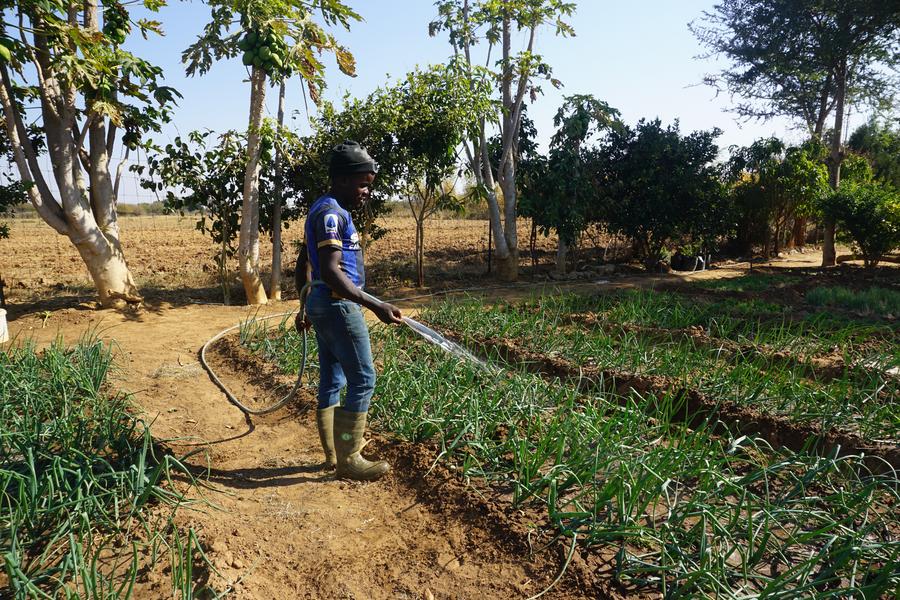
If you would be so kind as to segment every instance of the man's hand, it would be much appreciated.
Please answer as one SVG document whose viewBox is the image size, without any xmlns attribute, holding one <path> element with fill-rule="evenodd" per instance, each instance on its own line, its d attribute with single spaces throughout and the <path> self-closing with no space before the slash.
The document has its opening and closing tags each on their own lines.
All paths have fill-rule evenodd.
<svg viewBox="0 0 900 600">
<path fill-rule="evenodd" d="M 308 331 L 312 327 L 312 323 L 306 316 L 304 311 L 300 311 L 302 312 L 298 312 L 295 318 L 295 328 L 297 332 L 301 334 L 306 331 Z"/>
<path fill-rule="evenodd" d="M 372 309 L 375 314 L 383 323 L 390 324 L 400 324 L 403 322 L 402 318 L 402 314 L 399 308 L 383 301 L 382 303 Z"/>
</svg>

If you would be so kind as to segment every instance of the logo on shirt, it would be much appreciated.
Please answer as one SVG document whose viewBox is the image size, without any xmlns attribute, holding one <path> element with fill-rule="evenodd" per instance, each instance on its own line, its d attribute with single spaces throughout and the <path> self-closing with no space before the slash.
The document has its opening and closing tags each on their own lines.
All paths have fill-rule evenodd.
<svg viewBox="0 0 900 600">
<path fill-rule="evenodd" d="M 350 237 L 350 248 L 348 249 L 355 250 L 359 250 L 360 248 L 359 241 L 359 237 L 357 232 L 353 232 Z"/>
<path fill-rule="evenodd" d="M 336 214 L 330 213 L 325 215 L 324 220 L 324 226 L 326 234 L 336 234 L 338 231 L 338 218 Z"/>
</svg>

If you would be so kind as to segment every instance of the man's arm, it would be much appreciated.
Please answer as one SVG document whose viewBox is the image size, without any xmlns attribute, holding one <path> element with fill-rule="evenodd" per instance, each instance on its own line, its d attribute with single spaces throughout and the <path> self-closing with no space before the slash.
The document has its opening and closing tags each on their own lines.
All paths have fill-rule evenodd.
<svg viewBox="0 0 900 600">
<path fill-rule="evenodd" d="M 341 297 L 359 304 L 371 310 L 382 322 L 390 324 L 395 323 L 402 323 L 402 313 L 398 308 L 388 303 L 378 301 L 365 294 L 355 285 L 349 279 L 339 266 L 342 256 L 342 250 L 335 246 L 322 246 L 318 251 L 322 279 L 334 293 Z"/>
</svg>

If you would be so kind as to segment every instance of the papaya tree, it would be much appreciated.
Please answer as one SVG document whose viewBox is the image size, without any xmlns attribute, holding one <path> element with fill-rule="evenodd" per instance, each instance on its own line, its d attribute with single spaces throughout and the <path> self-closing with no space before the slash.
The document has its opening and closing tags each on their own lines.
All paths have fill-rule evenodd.
<svg viewBox="0 0 900 600">
<path fill-rule="evenodd" d="M 499 162 L 492 166 L 488 144 L 488 118 L 481 119 L 478 127 L 464 149 L 479 188 L 487 201 L 496 250 L 499 278 L 510 281 L 517 279 L 518 263 L 516 164 L 515 146 L 521 122 L 522 109 L 526 94 L 534 100 L 540 91 L 537 79 L 549 80 L 557 88 L 562 84 L 551 77 L 552 69 L 536 51 L 537 32 L 544 27 L 550 27 L 558 35 L 567 36 L 575 34 L 573 28 L 563 20 L 573 14 L 576 3 L 560 0 L 438 0 L 438 16 L 428 27 L 432 36 L 446 30 L 455 56 L 463 57 L 467 68 L 467 78 L 471 83 L 487 79 L 493 82 L 498 93 L 501 110 L 500 124 L 501 150 Z M 513 38 L 518 35 L 524 36 L 524 48 L 517 53 L 513 47 Z M 495 71 L 488 70 L 495 50 L 500 51 Z M 498 182 L 502 197 L 502 214 L 495 187 Z M 482 50 L 483 60 L 473 54 L 478 50 Z M 479 66 L 481 59 L 486 66 Z"/>
<path fill-rule="evenodd" d="M 268 299 L 260 274 L 259 251 L 259 212 L 260 136 L 267 83 L 271 81 L 278 82 L 297 73 L 305 83 L 312 99 L 317 102 L 325 84 L 324 75 L 325 67 L 320 58 L 327 52 L 333 53 L 341 70 L 351 76 L 355 71 L 355 60 L 314 18 L 318 16 L 326 25 L 340 25 L 348 29 L 352 21 L 359 21 L 359 15 L 339 0 L 208 0 L 211 10 L 211 19 L 195 42 L 183 52 L 183 58 L 188 76 L 208 72 L 214 61 L 241 56 L 243 63 L 249 69 L 251 86 L 245 175 L 243 184 L 239 250 L 240 273 L 248 304 L 265 304 Z"/>
<path fill-rule="evenodd" d="M 78 2 L 22 0 L 8 4 L 8 14 L 19 15 L 0 26 L 0 95 L 7 137 L 21 182 L 40 218 L 75 246 L 86 266 L 103 306 L 118 306 L 142 300 L 122 250 L 116 206 L 117 180 L 110 171 L 111 159 L 118 142 L 132 149 L 141 143 L 142 134 L 160 129 L 178 95 L 175 90 L 162 84 L 162 70 L 120 47 L 134 29 L 144 35 L 160 33 L 159 22 L 145 19 L 132 21 L 126 8 L 116 0 Z M 38 141 L 47 151 L 52 167 L 46 175 L 38 165 Z M 145 7 L 153 12 L 165 3 L 159 0 L 146 0 Z M 29 121 L 30 114 L 37 114 L 36 121 Z"/>
<path fill-rule="evenodd" d="M 196 229 L 209 236 L 216 245 L 214 259 L 225 304 L 231 304 L 230 287 L 233 274 L 228 264 L 237 252 L 236 241 L 238 237 L 246 161 L 246 132 L 229 131 L 216 135 L 209 130 L 190 132 L 185 138 L 179 137 L 164 147 L 148 152 L 147 165 L 135 165 L 131 169 L 142 175 L 141 186 L 155 193 L 164 193 L 163 204 L 166 212 L 194 213 L 198 215 Z M 279 138 L 274 124 L 267 120 L 263 123 L 260 155 L 264 164 L 259 180 L 260 216 L 260 228 L 262 232 L 274 231 L 276 214 L 289 220 L 294 214 L 292 210 L 278 211 L 278 196 L 274 190 L 285 191 L 277 159 L 286 155 L 283 150 L 278 153 Z"/>
</svg>

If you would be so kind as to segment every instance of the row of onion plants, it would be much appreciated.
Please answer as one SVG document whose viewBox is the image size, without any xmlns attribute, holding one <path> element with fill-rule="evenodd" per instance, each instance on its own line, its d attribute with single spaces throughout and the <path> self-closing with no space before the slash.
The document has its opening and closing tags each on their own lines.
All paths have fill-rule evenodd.
<svg viewBox="0 0 900 600">
<path fill-rule="evenodd" d="M 544 509 L 547 527 L 591 552 L 610 557 L 609 574 L 634 591 L 657 591 L 670 598 L 718 597 L 722 598 L 879 597 L 900 586 L 900 522 L 895 509 L 899 500 L 897 474 L 871 473 L 860 456 L 816 456 L 774 449 L 757 439 L 709 434 L 713 424 L 688 429 L 668 419 L 676 404 L 667 398 L 618 397 L 604 392 L 579 392 L 573 386 L 520 371 L 493 372 L 456 360 L 403 329 L 378 327 L 372 331 L 379 375 L 372 413 L 376 426 L 398 438 L 434 446 L 441 460 L 478 488 L 491 489 L 509 497 L 513 505 Z M 275 328 L 269 336 L 295 338 L 296 333 Z M 296 343 L 276 342 L 288 352 L 296 352 Z M 456 322 L 456 328 L 476 328 L 476 323 Z M 646 418 L 651 402 L 656 418 Z"/>
<path fill-rule="evenodd" d="M 180 535 L 173 524 L 174 511 L 186 502 L 184 481 L 192 481 L 184 464 L 156 447 L 148 425 L 134 415 L 127 395 L 110 390 L 107 379 L 114 367 L 111 348 L 95 340 L 84 340 L 70 349 L 58 342 L 39 352 L 30 343 L 0 352 L 0 553 L 6 577 L 0 576 L 0 596 L 20 598 L 128 598 L 133 594 L 139 570 L 163 568 L 165 560 L 180 561 L 184 553 L 171 542 Z M 172 572 L 172 591 L 187 599 L 195 585 L 180 572 Z M 177 476 L 181 487 L 172 480 Z"/>
<path fill-rule="evenodd" d="M 579 308 L 580 297 L 570 297 L 568 303 L 552 297 L 543 297 L 527 303 L 487 306 L 475 299 L 438 304 L 423 312 L 423 318 L 438 327 L 450 328 L 472 345 L 488 337 L 510 339 L 531 351 L 564 358 L 576 366 L 595 366 L 603 369 L 645 375 L 663 375 L 710 396 L 784 417 L 794 421 L 813 423 L 825 429 L 840 429 L 860 434 L 872 440 L 900 440 L 900 405 L 891 399 L 900 396 L 900 378 L 880 369 L 860 368 L 829 380 L 817 381 L 808 377 L 803 365 L 771 360 L 764 355 L 735 356 L 722 353 L 714 346 L 679 335 L 666 340 L 627 329 L 615 333 L 608 324 L 646 324 L 649 320 L 622 316 L 652 313 L 669 326 L 684 327 L 697 321 L 682 317 L 682 311 L 702 310 L 679 304 L 657 311 L 659 304 L 647 294 L 615 294 L 617 302 L 601 297 L 592 306 L 605 301 L 603 316 L 606 326 L 594 327 L 572 324 L 567 317 Z"/>
</svg>

